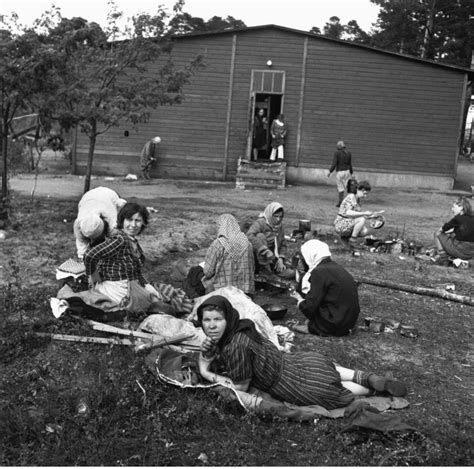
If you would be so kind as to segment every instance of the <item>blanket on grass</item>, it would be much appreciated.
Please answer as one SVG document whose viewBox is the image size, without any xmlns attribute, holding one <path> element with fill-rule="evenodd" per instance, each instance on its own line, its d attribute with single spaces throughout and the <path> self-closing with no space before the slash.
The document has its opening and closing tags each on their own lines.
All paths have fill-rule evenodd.
<svg viewBox="0 0 474 469">
<path fill-rule="evenodd" d="M 328 410 L 318 405 L 298 406 L 276 400 L 268 394 L 253 388 L 246 392 L 236 390 L 232 387 L 207 382 L 199 375 L 198 360 L 198 352 L 186 353 L 181 353 L 171 349 L 162 348 L 152 351 L 145 359 L 146 366 L 159 381 L 183 388 L 199 388 L 216 392 L 227 402 L 237 401 L 245 410 L 252 411 L 259 415 L 268 415 L 282 417 L 297 421 L 316 421 L 322 417 L 335 419 L 344 417 L 347 421 L 343 431 L 350 431 L 360 427 L 384 432 L 416 430 L 415 428 L 403 422 L 399 416 L 387 411 L 406 408 L 410 404 L 405 399 L 392 397 L 374 396 L 355 399 L 349 406 L 340 409 Z"/>
</svg>

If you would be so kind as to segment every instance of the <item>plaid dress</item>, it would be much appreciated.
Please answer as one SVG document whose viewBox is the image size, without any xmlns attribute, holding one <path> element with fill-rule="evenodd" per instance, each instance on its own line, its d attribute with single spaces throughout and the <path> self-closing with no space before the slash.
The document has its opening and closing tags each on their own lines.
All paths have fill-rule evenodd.
<svg viewBox="0 0 474 469">
<path fill-rule="evenodd" d="M 218 228 L 217 238 L 211 244 L 206 253 L 203 270 L 205 278 L 211 281 L 215 289 L 228 286 L 233 286 L 241 290 L 246 293 L 255 293 L 254 270 L 255 272 L 253 249 L 245 234 L 241 232 L 238 222 L 231 214 L 224 214 L 219 217 L 217 222 Z"/>
<path fill-rule="evenodd" d="M 244 333 L 238 332 L 232 338 L 228 344 L 224 346 L 220 359 L 224 362 L 226 374 L 235 382 L 251 379 L 250 385 L 263 391 L 267 392 L 277 399 L 297 405 L 319 405 L 328 410 L 343 407 L 349 404 L 354 398 L 353 394 L 341 385 L 340 376 L 332 362 L 322 355 L 316 352 L 306 352 L 291 354 L 283 354 L 265 337 L 260 344 L 250 338 Z"/>
</svg>

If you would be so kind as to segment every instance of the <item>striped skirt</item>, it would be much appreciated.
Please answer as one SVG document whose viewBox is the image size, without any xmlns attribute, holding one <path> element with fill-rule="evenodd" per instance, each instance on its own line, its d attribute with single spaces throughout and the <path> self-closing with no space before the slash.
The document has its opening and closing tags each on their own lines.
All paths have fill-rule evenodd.
<svg viewBox="0 0 474 469">
<path fill-rule="evenodd" d="M 272 396 L 280 400 L 297 405 L 319 405 L 329 410 L 346 406 L 353 401 L 354 395 L 342 386 L 340 376 L 332 362 L 322 355 L 316 352 L 303 352 L 290 355 L 283 354 L 283 365 L 279 381 L 269 391 Z"/>
</svg>

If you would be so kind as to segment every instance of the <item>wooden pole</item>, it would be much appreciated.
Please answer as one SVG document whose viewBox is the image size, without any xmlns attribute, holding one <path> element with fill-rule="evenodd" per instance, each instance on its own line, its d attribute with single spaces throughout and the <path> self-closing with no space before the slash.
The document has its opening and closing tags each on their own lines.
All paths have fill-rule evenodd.
<svg viewBox="0 0 474 469">
<path fill-rule="evenodd" d="M 458 295 L 444 290 L 424 287 L 420 287 L 412 285 L 401 284 L 387 280 L 368 278 L 358 278 L 354 279 L 359 283 L 362 283 L 399 290 L 422 295 L 437 297 L 469 305 L 474 306 L 474 298 L 468 296 Z"/>
</svg>

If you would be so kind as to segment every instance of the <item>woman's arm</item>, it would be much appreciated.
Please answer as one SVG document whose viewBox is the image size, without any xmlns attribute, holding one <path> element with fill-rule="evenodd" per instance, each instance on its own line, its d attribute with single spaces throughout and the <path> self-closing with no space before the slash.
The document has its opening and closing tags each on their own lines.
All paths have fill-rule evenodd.
<svg viewBox="0 0 474 469">
<path fill-rule="evenodd" d="M 233 382 L 230 378 L 220 375 L 209 370 L 210 365 L 215 357 L 213 356 L 209 358 L 205 357 L 201 352 L 199 358 L 199 370 L 202 377 L 208 381 L 212 383 L 223 384 L 221 385 L 230 386 L 241 391 L 247 391 L 251 380 L 250 379 L 239 382 Z"/>
<path fill-rule="evenodd" d="M 204 277 L 208 279 L 212 278 L 216 272 L 216 265 L 222 254 L 223 248 L 222 244 L 216 239 L 212 242 L 207 251 L 204 262 L 203 269 Z"/>
<path fill-rule="evenodd" d="M 115 238 L 109 238 L 102 243 L 86 252 L 84 259 L 84 263 L 86 268 L 86 274 L 91 275 L 95 271 L 97 263 L 100 259 L 116 255 L 119 250 L 123 245 L 126 241 L 121 237 L 117 237 Z"/>
</svg>

